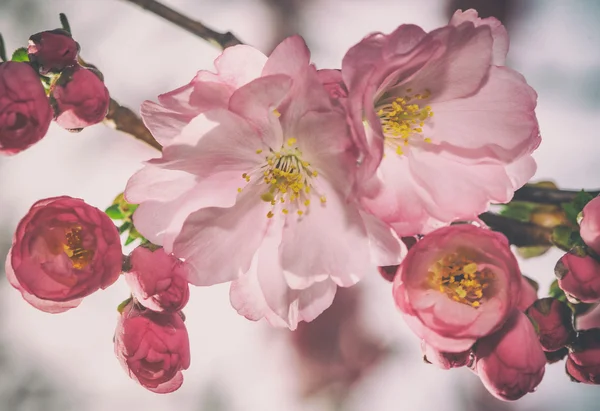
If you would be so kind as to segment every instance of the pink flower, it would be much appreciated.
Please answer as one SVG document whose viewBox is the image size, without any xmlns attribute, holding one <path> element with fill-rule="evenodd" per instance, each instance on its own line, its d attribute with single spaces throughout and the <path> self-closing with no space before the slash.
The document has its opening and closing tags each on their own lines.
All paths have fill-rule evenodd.
<svg viewBox="0 0 600 411">
<path fill-rule="evenodd" d="M 67 31 L 60 29 L 55 30 L 46 31 L 32 35 L 29 39 L 28 53 L 30 61 L 38 66 L 40 73 L 45 74 L 49 72 L 59 72 L 66 68 L 77 64 L 77 57 L 79 50 L 79 46 Z"/>
<path fill-rule="evenodd" d="M 516 310 L 503 328 L 498 332 L 479 341 L 475 350 L 476 363 L 475 368 L 484 385 L 492 395 L 502 400 L 509 401 L 517 400 L 529 392 L 533 392 L 542 379 L 545 371 L 546 359 L 532 324 L 524 314 Z"/>
<path fill-rule="evenodd" d="M 470 366 L 473 361 L 473 355 L 471 349 L 464 352 L 456 353 L 448 353 L 437 350 L 423 341 L 421 345 L 424 361 L 446 370 L 453 368 L 457 368 L 465 366 Z"/>
<path fill-rule="evenodd" d="M 52 111 L 39 77 L 29 64 L 20 62 L 7 62 L 0 64 L 0 153 L 9 155 L 18 153 L 34 144 L 44 137 L 52 120 Z"/>
<path fill-rule="evenodd" d="M 581 257 L 572 253 L 568 252 L 558 261 L 555 268 L 555 272 L 558 278 L 558 284 L 571 300 L 580 301 L 586 303 L 600 302 L 600 263 L 591 256 L 587 256 Z"/>
<path fill-rule="evenodd" d="M 110 219 L 103 212 L 79 199 L 63 196 L 41 200 L 34 204 L 18 225 L 6 263 L 6 274 L 11 285 L 21 292 L 24 299 L 33 306 L 45 312 L 56 313 L 66 311 L 79 305 L 83 298 L 100 289 L 105 289 L 117 280 L 121 270 L 122 259 L 120 239 L 116 228 Z"/>
<path fill-rule="evenodd" d="M 351 286 L 376 263 L 391 265 L 399 263 L 402 247 L 390 228 L 372 216 L 362 213 L 356 203 L 346 201 L 354 180 L 356 152 L 343 114 L 334 109 L 310 61 L 309 52 L 303 40 L 296 36 L 283 41 L 271 55 L 254 81 L 239 75 L 240 86 L 223 102 L 215 101 L 212 107 L 191 119 L 163 150 L 162 158 L 154 160 L 130 179 L 125 194 L 128 201 L 141 204 L 134 215 L 135 225 L 145 237 L 185 260 L 191 270 L 189 281 L 199 286 L 232 281 L 231 300 L 238 312 L 251 319 L 267 318 L 270 322 L 295 328 L 299 320 L 311 321 L 331 304 L 337 286 Z M 242 68 L 248 47 L 227 49 L 229 73 Z M 181 127 L 181 116 L 157 130 Z M 153 123 L 146 113 L 146 124 Z"/>
<path fill-rule="evenodd" d="M 566 362 L 566 368 L 567 374 L 575 381 L 588 384 L 600 384 L 600 329 L 593 329 L 579 333 L 577 344 L 569 353 Z"/>
<path fill-rule="evenodd" d="M 115 354 L 123 367 L 130 377 L 148 390 L 157 393 L 169 393 L 178 389 L 183 384 L 183 377 L 182 370 L 186 370 L 190 364 L 190 350 L 188 333 L 180 313 L 157 313 L 153 311 L 142 309 L 131 302 L 124 309 L 119 317 L 114 339 L 115 347 Z"/>
<path fill-rule="evenodd" d="M 583 217 L 580 223 L 580 234 L 584 242 L 596 253 L 600 255 L 600 197 L 596 197 L 587 204 L 582 211 Z"/>
<path fill-rule="evenodd" d="M 440 352 L 459 353 L 469 350 L 475 341 L 500 329 L 519 300 L 521 288 L 521 274 L 516 260 L 510 250 L 507 239 L 499 233 L 465 224 L 451 226 L 433 231 L 410 248 L 394 280 L 394 298 L 408 325 L 427 344 Z"/>
<path fill-rule="evenodd" d="M 572 312 L 568 305 L 554 298 L 544 298 L 538 300 L 528 309 L 526 313 L 536 327 L 536 332 L 538 333 L 540 344 L 545 351 L 557 351 L 572 341 L 576 335 L 572 325 Z"/>
<path fill-rule="evenodd" d="M 126 280 L 132 290 L 133 296 L 145 307 L 154 311 L 168 311 L 173 312 L 180 311 L 187 303 L 189 299 L 189 287 L 186 279 L 187 271 L 183 262 L 171 255 L 166 254 L 162 248 L 153 251 L 147 248 L 140 246 L 133 251 L 130 256 L 131 269 L 125 275 Z"/>
<path fill-rule="evenodd" d="M 428 33 L 413 25 L 403 25 L 389 35 L 374 33 L 350 49 L 343 60 L 342 73 L 349 92 L 347 105 L 349 118 L 362 155 L 358 185 L 364 208 L 392 225 L 400 236 L 426 233 L 437 227 L 456 220 L 472 220 L 488 208 L 490 202 L 505 203 L 511 199 L 514 191 L 525 183 L 535 172 L 535 163 L 530 155 L 540 142 L 537 120 L 534 112 L 537 96 L 521 75 L 503 65 L 508 46 L 506 32 L 497 20 L 492 18 L 480 20 L 474 10 L 456 13 L 449 25 Z"/>
<path fill-rule="evenodd" d="M 64 69 L 56 85 L 51 92 L 51 100 L 55 113 L 55 121 L 62 127 L 69 130 L 77 130 L 102 122 L 108 111 L 110 99 L 109 93 L 100 75 L 93 70 L 79 66 Z"/>
<path fill-rule="evenodd" d="M 595 307 L 591 308 L 583 314 L 578 315 L 576 319 L 576 330 L 588 330 L 594 328 L 600 328 L 600 305 L 596 305 Z"/>
</svg>

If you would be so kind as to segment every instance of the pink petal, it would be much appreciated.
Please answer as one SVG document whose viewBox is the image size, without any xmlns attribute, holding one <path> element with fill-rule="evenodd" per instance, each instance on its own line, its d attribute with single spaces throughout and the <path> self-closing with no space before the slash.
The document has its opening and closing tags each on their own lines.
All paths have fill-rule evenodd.
<svg viewBox="0 0 600 411">
<path fill-rule="evenodd" d="M 173 392 L 180 388 L 183 383 L 183 375 L 181 371 L 178 371 L 172 379 L 155 387 L 151 387 L 143 384 L 140 381 L 140 384 L 150 391 L 161 394 L 164 394 Z"/>
<path fill-rule="evenodd" d="M 443 142 L 459 147 L 474 149 L 486 147 L 494 158 L 507 162 L 530 152 L 538 146 L 540 141 L 538 126 L 534 110 L 536 105 L 537 95 L 520 74 L 506 67 L 492 67 L 486 82 L 478 92 L 468 97 L 430 104 L 435 116 L 428 121 L 432 126 L 432 134 L 428 134 L 434 143 Z"/>
<path fill-rule="evenodd" d="M 177 198 L 195 186 L 195 176 L 186 172 L 177 170 L 167 170 L 152 165 L 148 165 L 135 173 L 128 181 L 125 191 L 125 197 L 130 203 L 137 204 L 151 200 L 169 201 Z"/>
<path fill-rule="evenodd" d="M 534 176 L 537 169 L 537 165 L 536 162 L 531 155 L 527 155 L 522 157 L 507 165 L 506 166 L 506 172 L 511 181 L 514 190 L 520 188 L 530 180 Z"/>
<path fill-rule="evenodd" d="M 391 227 L 373 215 L 361 211 L 361 216 L 369 237 L 371 255 L 371 259 L 374 265 L 379 266 L 389 266 L 398 265 L 406 254 L 407 250 L 405 245 L 394 233 Z"/>
<path fill-rule="evenodd" d="M 191 271 L 189 281 L 195 285 L 211 285 L 237 279 L 242 274 L 248 271 L 253 257 L 262 242 L 269 219 L 265 217 L 271 205 L 261 200 L 259 195 L 249 187 L 239 195 L 236 204 L 230 208 L 208 208 L 202 209 L 190 215 L 185 222 L 181 232 L 174 241 L 173 251 L 176 257 L 183 259 L 189 266 Z"/>
<path fill-rule="evenodd" d="M 258 50 L 250 46 L 244 45 L 239 45 L 226 48 L 220 56 L 215 61 L 215 65 L 220 79 L 228 83 L 236 88 L 240 87 L 261 76 L 261 74 L 267 61 L 267 57 Z"/>
<path fill-rule="evenodd" d="M 310 52 L 302 37 L 298 35 L 294 35 L 285 39 L 273 50 L 266 63 L 262 72 L 262 76 L 277 74 L 284 74 L 292 76 L 297 75 L 307 67 L 310 62 Z"/>
</svg>

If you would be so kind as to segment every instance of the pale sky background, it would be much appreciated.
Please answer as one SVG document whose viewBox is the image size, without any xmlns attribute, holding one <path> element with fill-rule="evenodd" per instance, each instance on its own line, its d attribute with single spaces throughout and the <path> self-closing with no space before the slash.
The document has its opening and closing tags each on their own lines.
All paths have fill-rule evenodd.
<svg viewBox="0 0 600 411">
<path fill-rule="evenodd" d="M 0 288 L 0 349 L 0 411 L 43 410 L 112 411 L 131 410 L 274 411 L 333 410 L 322 397 L 304 403 L 297 399 L 298 377 L 286 331 L 274 331 L 264 324 L 248 322 L 229 306 L 228 285 L 193 289 L 186 313 L 193 359 L 182 389 L 171 395 L 155 395 L 129 380 L 114 357 L 112 341 L 118 304 L 129 294 L 122 278 L 115 286 L 86 298 L 79 308 L 60 315 L 49 315 L 33 309 L 7 284 Z M 565 188 L 600 188 L 600 3 L 595 0 L 516 0 L 525 9 L 512 21 L 509 64 L 522 73 L 539 94 L 538 116 L 544 141 L 534 156 L 538 162 L 537 180 L 552 179 Z M 201 40 L 145 11 L 119 0 L 0 0 L 0 30 L 10 51 L 26 44 L 29 34 L 58 27 L 58 12 L 66 12 L 85 59 L 101 68 L 112 97 L 136 111 L 142 101 L 189 82 L 198 69 L 210 69 L 218 51 Z M 418 340 L 409 332 L 393 305 L 390 286 L 374 273 L 364 284 L 367 302 L 362 314 L 366 327 L 390 343 L 396 351 L 358 385 L 343 409 L 349 411 L 481 411 L 488 407 L 461 402 L 461 397 L 471 391 L 504 410 L 542 411 L 598 411 L 600 402 L 600 387 L 569 383 L 562 363 L 547 367 L 545 379 L 536 392 L 511 405 L 500 404 L 483 391 L 480 381 L 466 369 L 443 372 L 422 362 Z M 123 189 L 129 176 L 157 152 L 128 136 L 98 125 L 74 135 L 53 125 L 45 139 L 27 151 L 11 158 L 0 158 L 0 259 L 3 259 L 16 224 L 34 202 L 41 198 L 65 194 L 82 198 L 103 210 Z M 402 23 L 416 23 L 429 30 L 447 23 L 445 0 L 315 0 L 308 3 L 296 22 L 313 53 L 313 60 L 319 68 L 338 68 L 345 51 L 371 31 L 389 32 Z M 233 30 L 242 40 L 268 52 L 275 34 L 272 11 L 260 0 L 165 0 L 165 3 L 220 30 Z M 561 253 L 554 251 L 541 258 L 521 263 L 523 272 L 539 280 L 544 291 L 553 279 L 553 267 Z"/>
</svg>

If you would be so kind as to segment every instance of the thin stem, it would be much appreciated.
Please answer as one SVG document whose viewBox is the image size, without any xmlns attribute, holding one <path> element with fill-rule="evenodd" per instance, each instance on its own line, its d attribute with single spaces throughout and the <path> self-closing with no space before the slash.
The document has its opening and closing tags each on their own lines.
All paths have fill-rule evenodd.
<svg viewBox="0 0 600 411">
<path fill-rule="evenodd" d="M 211 29 L 200 22 L 192 19 L 174 10 L 155 0 L 124 0 L 137 5 L 163 18 L 218 47 L 224 49 L 231 46 L 243 44 L 235 35 L 230 32 L 221 33 Z"/>
<path fill-rule="evenodd" d="M 579 192 L 574 190 L 560 190 L 551 188 L 539 187 L 532 185 L 526 185 L 514 193 L 513 201 L 522 201 L 546 204 L 559 205 L 563 203 L 567 203 L 573 201 Z M 592 191 L 584 190 L 593 196 L 599 195 L 600 191 L 596 190 Z"/>
<path fill-rule="evenodd" d="M 111 99 L 108 113 L 105 119 L 105 123 L 117 130 L 127 133 L 140 140 L 146 143 L 160 151 L 162 147 L 154 138 L 143 122 L 133 111 L 126 107 L 120 105 L 115 100 Z"/>
<path fill-rule="evenodd" d="M 0 59 L 5 62 L 8 61 L 7 59 L 5 45 L 4 40 L 1 34 L 0 35 Z"/>
<path fill-rule="evenodd" d="M 490 228 L 503 234 L 507 237 L 510 243 L 519 247 L 534 246 L 548 246 L 552 245 L 551 238 L 552 232 L 552 228 L 543 227 L 532 223 L 524 222 L 506 217 L 497 214 L 486 212 L 479 216 L 481 220 L 487 224 Z"/>
<path fill-rule="evenodd" d="M 62 13 L 60 13 L 59 16 L 62 28 L 70 34 L 72 34 L 71 29 L 71 27 L 67 17 L 66 14 Z"/>
</svg>

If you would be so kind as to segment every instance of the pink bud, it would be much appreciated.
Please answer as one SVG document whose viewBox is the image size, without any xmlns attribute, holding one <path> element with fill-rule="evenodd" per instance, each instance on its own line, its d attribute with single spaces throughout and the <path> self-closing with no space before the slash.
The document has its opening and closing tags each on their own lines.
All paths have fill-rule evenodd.
<svg viewBox="0 0 600 411">
<path fill-rule="evenodd" d="M 121 364 L 131 378 L 147 389 L 156 393 L 168 393 L 176 390 L 183 384 L 183 375 L 181 371 L 187 369 L 190 364 L 190 351 L 188 334 L 181 315 L 177 313 L 157 313 L 150 310 L 146 310 L 130 301 L 124 308 L 119 318 L 115 334 L 115 353 Z"/>
<path fill-rule="evenodd" d="M 130 258 L 131 270 L 125 276 L 127 282 L 131 288 L 133 296 L 146 308 L 156 311 L 168 311 L 173 312 L 180 311 L 187 303 L 189 299 L 189 287 L 186 279 L 187 271 L 183 262 L 171 255 L 166 254 L 162 248 L 153 251 L 140 245 L 131 253 Z"/>
<path fill-rule="evenodd" d="M 600 384 L 600 329 L 593 329 L 579 333 L 577 344 L 568 355 L 566 363 L 566 372 L 576 381 L 588 384 Z"/>
<path fill-rule="evenodd" d="M 576 321 L 576 326 L 577 330 L 588 330 L 594 328 L 600 328 L 600 305 L 591 308 L 584 313 L 578 315 Z"/>
<path fill-rule="evenodd" d="M 518 302 L 517 307 L 520 311 L 524 311 L 532 304 L 537 300 L 537 290 L 530 281 L 523 275 L 521 281 L 522 284 L 520 297 Z"/>
<path fill-rule="evenodd" d="M 568 344 L 575 336 L 575 332 L 572 325 L 572 311 L 565 303 L 553 298 L 544 298 L 538 300 L 530 306 L 526 313 L 536 327 L 536 330 L 539 336 L 539 340 L 542 347 L 545 351 L 556 351 Z"/>
<path fill-rule="evenodd" d="M 580 233 L 581 237 L 586 244 L 598 254 L 600 255 L 600 196 L 590 201 L 583 209 L 582 213 L 583 217 L 580 223 Z"/>
<path fill-rule="evenodd" d="M 422 342 L 421 346 L 424 358 L 425 361 L 446 370 L 448 369 L 468 366 L 472 363 L 473 359 L 471 350 L 460 353 L 448 353 L 437 350 L 424 342 Z"/>
<path fill-rule="evenodd" d="M 122 259 L 120 238 L 116 228 L 110 219 L 103 212 L 79 199 L 64 196 L 41 200 L 34 204 L 18 225 L 6 263 L 6 274 L 11 285 L 22 293 L 23 298 L 33 306 L 43 311 L 54 313 L 59 313 L 78 306 L 84 297 L 100 289 L 104 289 L 116 281 L 121 270 Z"/>
<path fill-rule="evenodd" d="M 568 297 L 573 300 L 577 300 L 586 303 L 591 303 L 600 301 L 600 263 L 590 256 L 581 257 L 569 252 L 564 255 L 557 263 L 555 269 L 555 273 L 558 278 L 558 283 L 561 289 L 564 290 Z"/>
<path fill-rule="evenodd" d="M 0 153 L 9 155 L 18 153 L 34 144 L 44 137 L 52 119 L 52 110 L 39 77 L 28 63 L 20 62 L 7 62 L 0 64 Z"/>
<path fill-rule="evenodd" d="M 28 52 L 30 61 L 38 66 L 40 73 L 45 74 L 49 72 L 59 72 L 66 68 L 77 64 L 77 55 L 79 51 L 79 46 L 67 31 L 60 29 L 55 30 L 46 31 L 32 35 L 29 40 Z"/>
<path fill-rule="evenodd" d="M 475 352 L 476 362 L 476 371 L 483 383 L 490 393 L 501 400 L 510 401 L 517 400 L 529 392 L 533 392 L 542 379 L 545 371 L 546 358 L 539 342 L 533 326 L 527 317 L 516 309 L 501 331 L 478 341 Z"/>
<path fill-rule="evenodd" d="M 109 93 L 99 75 L 92 70 L 79 66 L 75 66 L 64 70 L 51 93 L 51 99 L 55 113 L 55 121 L 62 127 L 69 130 L 77 130 L 101 122 L 107 114 L 110 100 Z"/>
</svg>

